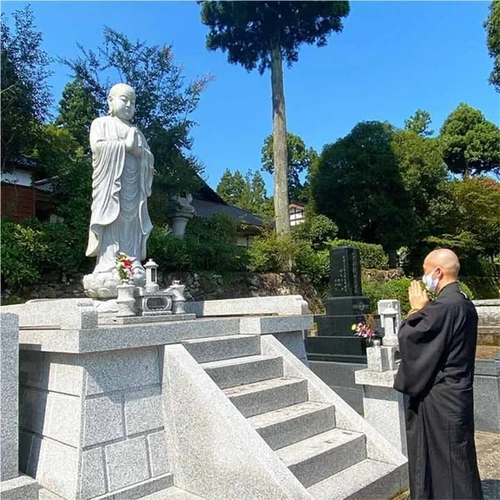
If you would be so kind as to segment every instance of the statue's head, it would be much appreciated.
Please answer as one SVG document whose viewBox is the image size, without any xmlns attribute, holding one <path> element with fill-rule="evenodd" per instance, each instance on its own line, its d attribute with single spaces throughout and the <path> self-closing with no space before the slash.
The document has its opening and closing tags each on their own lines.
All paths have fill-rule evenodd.
<svg viewBox="0 0 500 500">
<path fill-rule="evenodd" d="M 133 118 L 135 110 L 136 97 L 134 89 L 126 84 L 120 83 L 113 86 L 109 92 L 108 97 L 109 115 L 117 117 L 128 122 Z"/>
</svg>

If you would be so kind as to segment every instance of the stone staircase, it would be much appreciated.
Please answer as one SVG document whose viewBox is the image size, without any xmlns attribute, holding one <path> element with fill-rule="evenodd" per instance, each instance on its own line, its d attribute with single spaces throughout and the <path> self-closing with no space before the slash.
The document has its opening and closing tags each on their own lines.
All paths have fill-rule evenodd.
<svg viewBox="0 0 500 500">
<path fill-rule="evenodd" d="M 401 491 L 404 480 L 401 463 L 389 463 L 368 457 L 366 434 L 337 426 L 335 403 L 316 400 L 312 395 L 307 378 L 287 375 L 283 356 L 262 352 L 260 335 L 234 335 L 184 341 L 183 346 L 216 384 L 279 458 L 306 489 L 303 497 L 321 500 L 332 499 L 389 499 Z"/>
</svg>

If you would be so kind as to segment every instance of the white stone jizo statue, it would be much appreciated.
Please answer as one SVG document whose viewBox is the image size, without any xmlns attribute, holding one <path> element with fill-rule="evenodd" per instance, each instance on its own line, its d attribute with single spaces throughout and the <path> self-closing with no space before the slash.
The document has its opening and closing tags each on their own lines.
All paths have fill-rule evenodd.
<svg viewBox="0 0 500 500">
<path fill-rule="evenodd" d="M 97 118 L 92 123 L 90 133 L 90 141 L 93 158 L 92 198 L 91 217 L 88 244 L 86 255 L 98 259 L 93 273 L 84 277 L 83 284 L 87 295 L 93 298 L 109 299 L 117 296 L 116 286 L 121 284 L 116 267 L 116 257 L 118 252 L 123 252 L 133 260 L 133 283 L 137 286 L 145 286 L 145 271 L 141 261 L 146 259 L 146 243 L 153 227 L 148 212 L 147 199 L 151 194 L 154 167 L 154 158 L 142 133 L 131 124 L 135 109 L 136 98 L 134 90 L 126 84 L 117 84 L 110 90 L 108 98 L 109 116 Z"/>
</svg>

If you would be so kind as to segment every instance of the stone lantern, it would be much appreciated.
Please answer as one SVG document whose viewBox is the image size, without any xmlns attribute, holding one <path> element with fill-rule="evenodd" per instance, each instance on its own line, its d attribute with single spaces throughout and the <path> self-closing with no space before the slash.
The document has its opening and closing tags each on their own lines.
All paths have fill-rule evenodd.
<svg viewBox="0 0 500 500">
<path fill-rule="evenodd" d="M 146 293 L 155 293 L 159 291 L 159 286 L 157 282 L 158 278 L 158 274 L 157 272 L 158 266 L 152 259 L 148 259 L 150 260 L 145 264 L 146 276 L 146 284 L 145 289 Z"/>
</svg>

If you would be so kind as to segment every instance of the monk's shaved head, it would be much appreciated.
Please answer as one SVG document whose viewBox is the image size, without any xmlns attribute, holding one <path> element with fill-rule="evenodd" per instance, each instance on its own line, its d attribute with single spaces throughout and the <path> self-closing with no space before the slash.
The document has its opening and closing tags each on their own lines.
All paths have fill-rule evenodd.
<svg viewBox="0 0 500 500">
<path fill-rule="evenodd" d="M 424 261 L 424 270 L 427 272 L 438 267 L 442 270 L 443 274 L 448 277 L 453 279 L 457 279 L 460 269 L 460 265 L 458 257 L 452 250 L 443 248 L 435 250 L 429 253 Z"/>
</svg>

